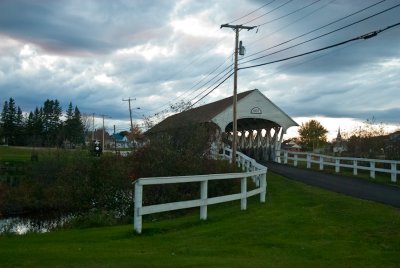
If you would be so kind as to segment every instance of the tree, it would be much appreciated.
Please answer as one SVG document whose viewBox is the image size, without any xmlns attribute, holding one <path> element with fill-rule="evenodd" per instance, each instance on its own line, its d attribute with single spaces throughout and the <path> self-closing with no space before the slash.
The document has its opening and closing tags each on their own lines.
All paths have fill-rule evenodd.
<svg viewBox="0 0 400 268">
<path fill-rule="evenodd" d="M 350 138 L 348 140 L 348 153 L 353 156 L 360 157 L 374 158 L 385 153 L 385 145 L 386 133 L 383 123 L 377 124 L 374 116 L 372 119 L 368 119 L 364 122 L 362 126 L 358 127 L 349 134 Z"/>
<path fill-rule="evenodd" d="M 325 143 L 327 139 L 326 135 L 328 131 L 317 121 L 315 120 L 309 120 L 311 121 L 305 123 L 301 125 L 298 132 L 299 132 L 301 142 L 303 143 L 308 150 L 313 150 L 320 147 Z"/>
<path fill-rule="evenodd" d="M 4 103 L 0 121 L 1 121 L 1 125 L 3 129 L 3 133 L 4 137 L 6 143 L 10 145 L 16 145 L 17 143 L 17 134 L 19 131 L 19 120 L 22 120 L 22 112 L 20 108 L 15 106 L 15 102 L 13 98 L 10 98 L 9 101 L 5 101 Z"/>
<path fill-rule="evenodd" d="M 59 100 L 51 100 L 47 99 L 44 103 L 43 110 L 43 127 L 45 140 L 45 144 L 49 146 L 59 145 L 63 141 L 59 138 L 61 133 L 60 130 L 61 122 L 60 118 L 62 114 L 62 110 L 58 101 Z"/>
</svg>

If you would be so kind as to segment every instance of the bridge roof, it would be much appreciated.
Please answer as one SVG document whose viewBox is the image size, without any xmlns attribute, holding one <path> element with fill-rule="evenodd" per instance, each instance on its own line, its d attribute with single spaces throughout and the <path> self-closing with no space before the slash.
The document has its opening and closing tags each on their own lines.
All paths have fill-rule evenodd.
<svg viewBox="0 0 400 268">
<path fill-rule="evenodd" d="M 259 129 L 278 125 L 281 126 L 286 130 L 289 126 L 297 126 L 297 123 L 293 121 L 290 117 L 261 93 L 258 89 L 248 91 L 237 94 L 237 108 L 238 130 L 241 130 L 240 127 L 250 129 Z M 218 125 L 222 131 L 229 131 L 229 122 L 232 126 L 232 96 L 224 99 L 198 107 L 170 116 L 158 124 L 148 131 L 150 133 L 154 133 L 162 131 L 166 129 L 184 126 L 188 124 L 212 122 Z"/>
</svg>

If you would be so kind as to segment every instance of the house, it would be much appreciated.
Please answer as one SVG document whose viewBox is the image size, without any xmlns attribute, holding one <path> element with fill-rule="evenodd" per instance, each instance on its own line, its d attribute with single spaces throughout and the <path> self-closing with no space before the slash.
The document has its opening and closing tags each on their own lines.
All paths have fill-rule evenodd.
<svg viewBox="0 0 400 268">
<path fill-rule="evenodd" d="M 283 142 L 281 146 L 283 150 L 298 152 L 302 150 L 301 149 L 302 147 L 292 140 L 288 141 Z"/>
<path fill-rule="evenodd" d="M 109 147 L 115 147 L 119 149 L 124 148 L 130 148 L 130 143 L 127 136 L 120 134 L 115 134 L 111 135 L 111 137 L 112 140 L 110 144 L 111 146 Z"/>
</svg>

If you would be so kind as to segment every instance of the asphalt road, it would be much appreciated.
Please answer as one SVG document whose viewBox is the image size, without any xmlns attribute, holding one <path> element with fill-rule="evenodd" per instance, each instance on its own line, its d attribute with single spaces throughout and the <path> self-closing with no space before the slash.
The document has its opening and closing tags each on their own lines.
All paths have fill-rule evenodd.
<svg viewBox="0 0 400 268">
<path fill-rule="evenodd" d="M 311 185 L 358 198 L 378 202 L 396 207 L 400 207 L 400 188 L 396 187 L 397 186 L 384 185 L 360 179 L 315 171 L 314 170 L 302 169 L 287 165 L 280 164 L 273 162 L 268 162 L 263 164 L 265 164 L 269 170 L 284 176 L 290 179 L 302 182 Z"/>
</svg>

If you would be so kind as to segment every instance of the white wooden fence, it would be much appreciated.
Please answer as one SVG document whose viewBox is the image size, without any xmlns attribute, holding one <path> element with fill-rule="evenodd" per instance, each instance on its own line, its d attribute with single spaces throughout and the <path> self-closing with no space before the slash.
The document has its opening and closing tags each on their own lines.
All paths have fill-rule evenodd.
<svg viewBox="0 0 400 268">
<path fill-rule="evenodd" d="M 200 220 L 207 220 L 207 206 L 214 204 L 236 200 L 241 200 L 241 210 L 247 210 L 247 198 L 255 195 L 260 194 L 260 202 L 265 203 L 267 183 L 266 180 L 267 168 L 259 164 L 255 160 L 237 152 L 237 163 L 246 172 L 240 173 L 214 174 L 189 176 L 165 177 L 141 178 L 135 181 L 134 186 L 134 229 L 139 235 L 142 231 L 142 216 L 145 215 L 155 213 L 195 207 L 200 207 Z M 143 187 L 147 185 L 172 184 L 175 183 L 187 183 L 190 182 L 200 182 L 200 199 L 147 206 L 143 206 L 142 202 L 143 196 Z M 209 198 L 208 195 L 208 181 L 214 180 L 233 179 L 241 178 L 241 192 L 234 194 Z M 258 188 L 247 192 L 247 178 L 252 177 Z M 232 153 L 230 149 L 225 149 L 220 157 L 227 158 Z"/>
<path fill-rule="evenodd" d="M 295 152 L 282 150 L 284 164 L 288 164 L 288 160 L 292 160 L 294 166 L 298 166 L 298 162 L 306 162 L 307 168 L 311 168 L 311 164 L 314 163 L 319 164 L 319 169 L 323 171 L 325 166 L 334 166 L 336 174 L 340 172 L 340 168 L 348 168 L 353 169 L 353 174 L 356 175 L 358 174 L 358 170 L 365 170 L 370 171 L 370 177 L 375 178 L 376 172 L 389 173 L 391 174 L 391 182 L 397 182 L 397 174 L 400 174 L 400 170 L 398 169 L 398 165 L 400 165 L 400 161 L 390 160 L 371 159 L 361 158 L 341 157 L 337 157 L 318 154 L 309 153 L 305 152 Z M 377 164 L 383 164 L 380 166 L 388 166 L 387 168 L 381 167 L 377 167 Z"/>
</svg>

